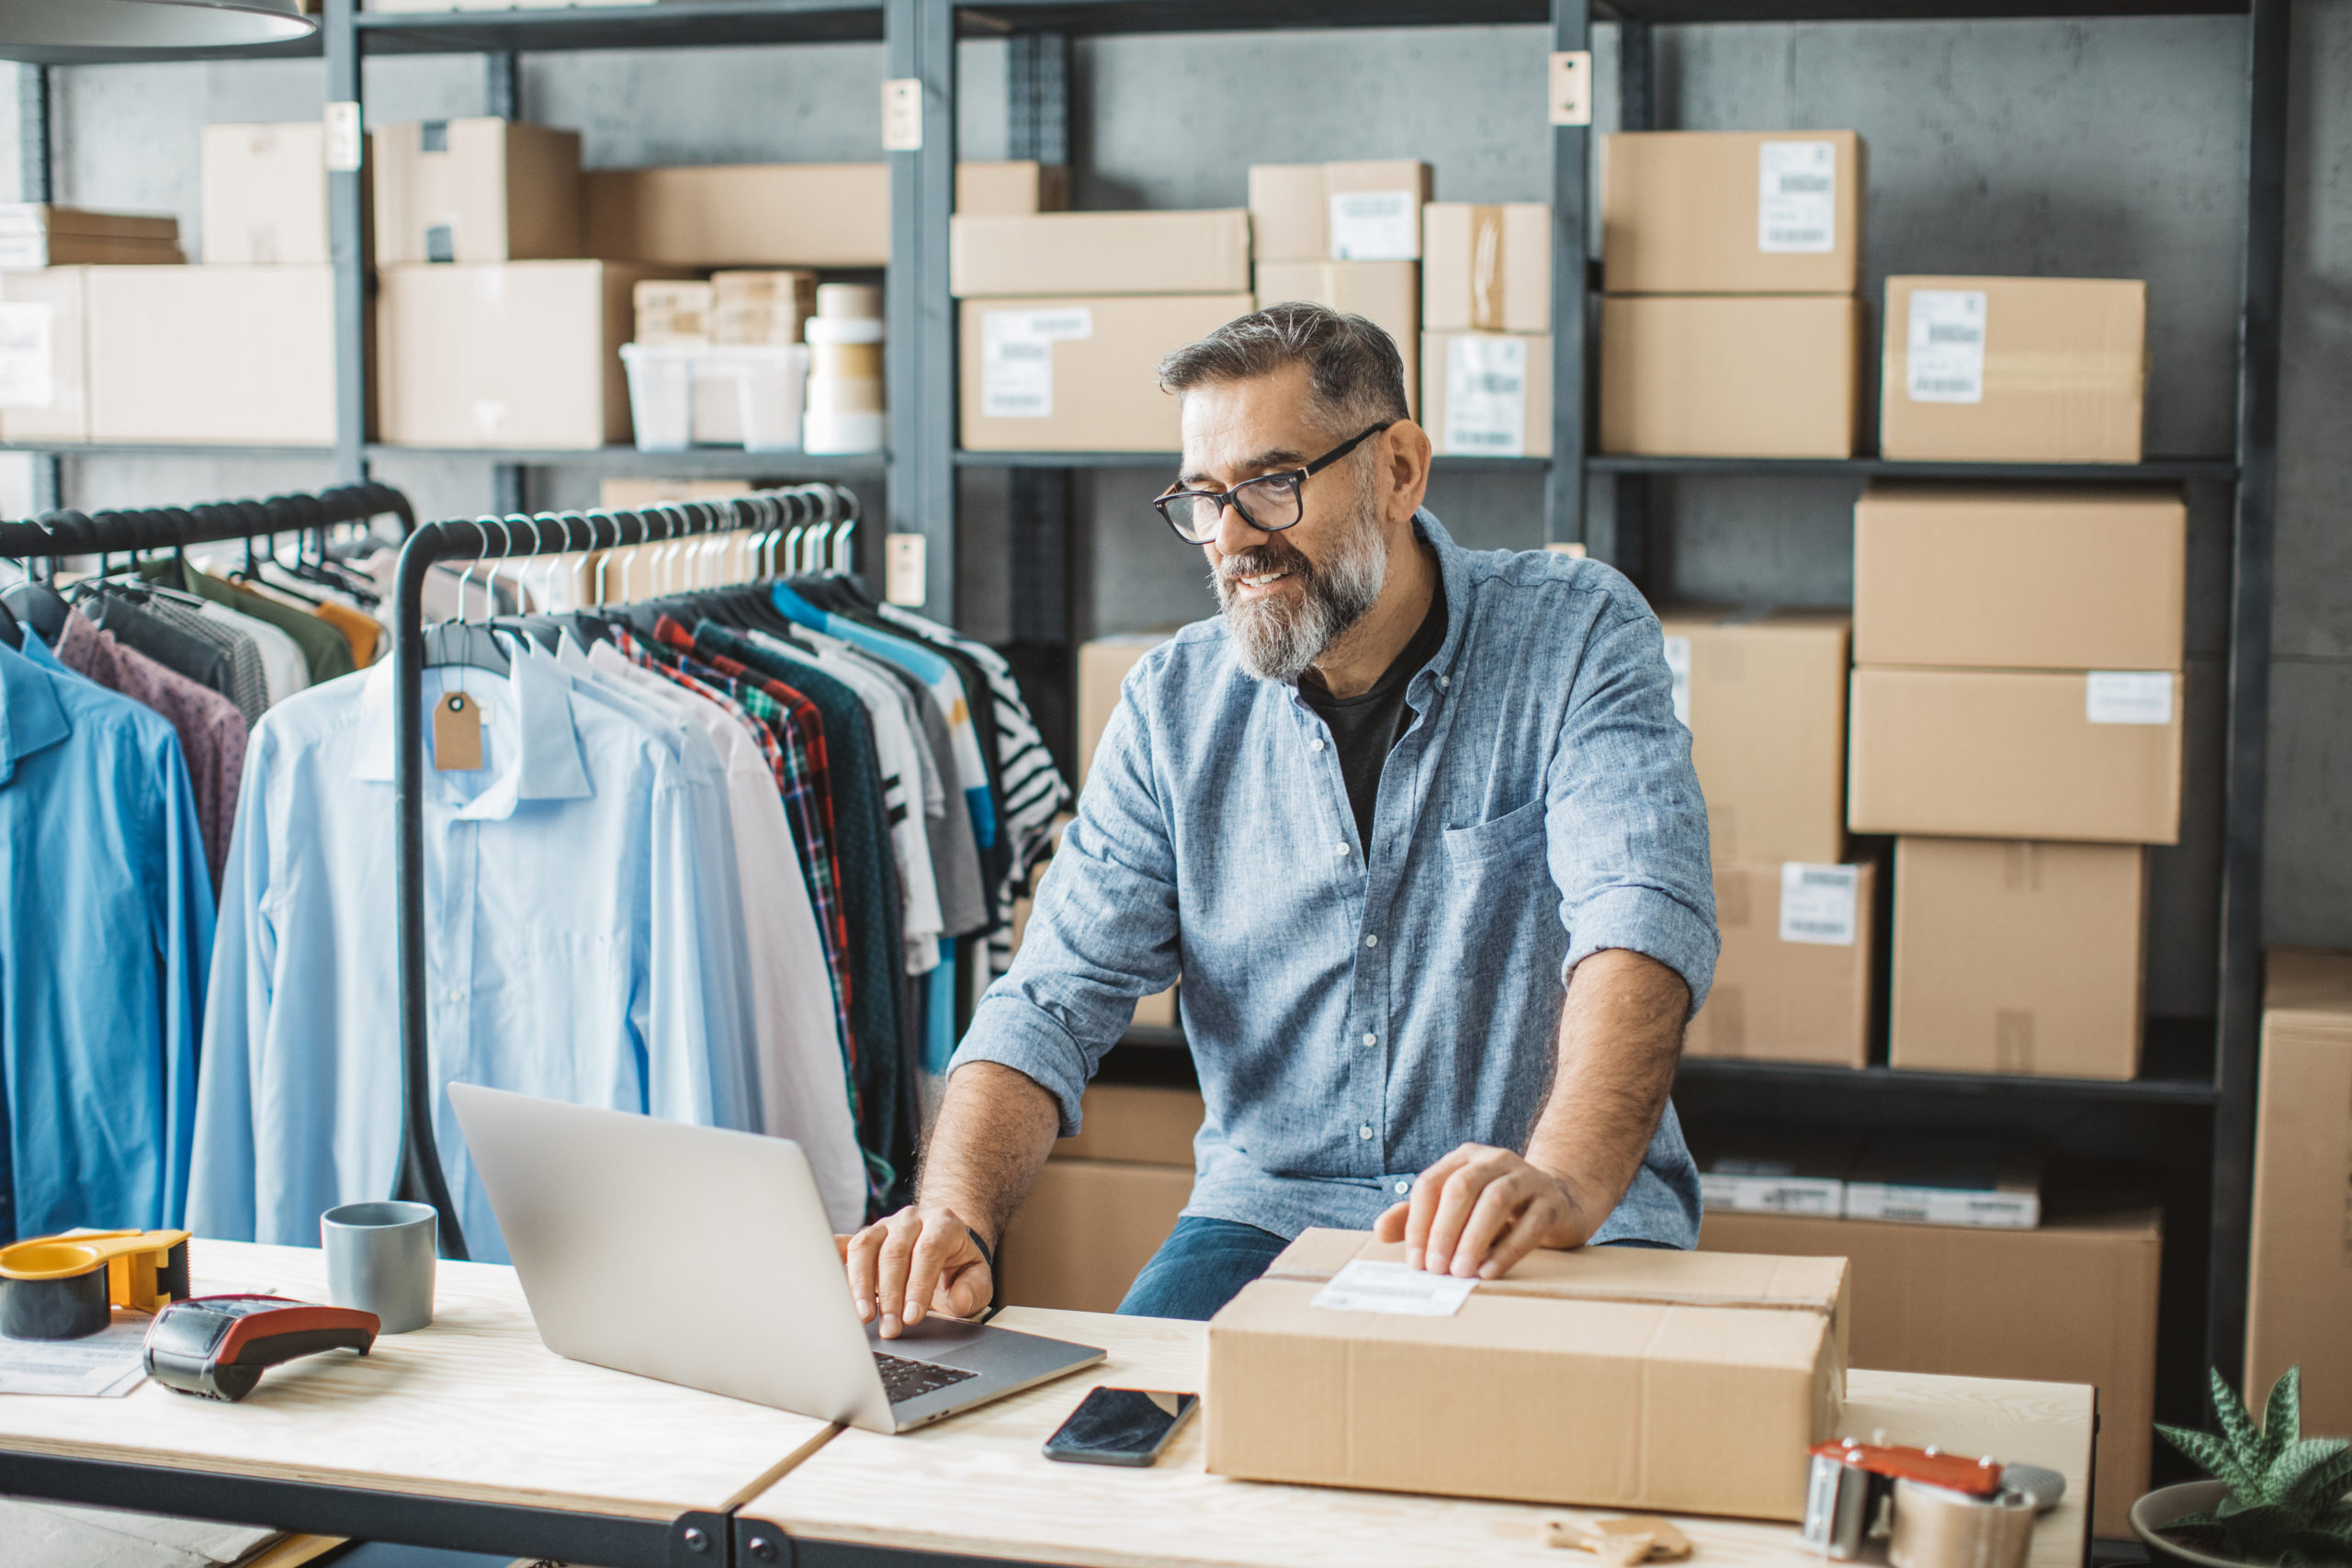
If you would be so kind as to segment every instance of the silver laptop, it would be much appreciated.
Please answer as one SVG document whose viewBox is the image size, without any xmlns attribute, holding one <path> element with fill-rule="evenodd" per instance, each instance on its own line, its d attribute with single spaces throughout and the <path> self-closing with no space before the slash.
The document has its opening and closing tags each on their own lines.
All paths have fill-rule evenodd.
<svg viewBox="0 0 2352 1568">
<path fill-rule="evenodd" d="M 448 1094 L 544 1343 L 561 1356 L 883 1433 L 902 1432 L 1104 1359 L 1102 1349 L 932 1316 L 888 1342 L 856 1318 L 829 1221 L 802 1149 L 788 1140 L 684 1124 L 452 1083 Z"/>
</svg>

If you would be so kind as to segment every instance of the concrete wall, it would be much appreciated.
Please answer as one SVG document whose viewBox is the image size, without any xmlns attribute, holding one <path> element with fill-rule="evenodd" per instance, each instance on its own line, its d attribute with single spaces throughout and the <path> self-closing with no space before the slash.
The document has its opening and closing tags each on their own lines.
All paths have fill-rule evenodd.
<svg viewBox="0 0 2352 1568">
<path fill-rule="evenodd" d="M 2242 23 L 2197 18 L 1775 26 L 1675 29 L 1659 37 L 1660 122 L 1696 128 L 1859 127 L 1870 141 L 1870 290 L 1891 270 L 2010 271 L 2146 276 L 2152 282 L 2150 451 L 2208 454 L 2230 447 L 2244 117 Z M 1417 154 L 1435 164 L 1441 197 L 1543 200 L 1549 187 L 1540 28 L 1087 39 L 1075 48 L 1072 117 L 1080 207 L 1238 206 L 1249 162 Z M 2338 520 L 2352 478 L 2352 0 L 2299 0 L 2290 152 L 2288 320 L 2266 928 L 2270 940 L 2352 947 L 2352 548 Z M 846 46 L 526 59 L 524 99 L 531 118 L 583 128 L 589 164 L 874 157 L 880 49 Z M 323 73 L 315 62 L 86 69 L 56 74 L 59 198 L 170 210 L 198 242 L 197 128 L 209 120 L 308 118 L 319 112 Z M 1850 595 L 1849 484 L 1687 480 L 1656 487 L 1662 593 L 1832 605 Z M 2218 730 L 2226 626 L 2227 503 L 2219 490 L 2192 496 L 2192 771 L 2184 844 L 2159 852 L 2150 1001 L 2160 1014 L 2209 1012 L 2219 818 Z M 1113 469 L 1079 478 L 1082 630 L 1127 630 L 1210 613 L 1201 564 L 1147 508 L 1165 474 Z M 239 493 L 323 482 L 321 464 L 102 459 L 69 464 L 69 496 L 83 506 Z M 1493 548 L 1541 542 L 1541 489 L 1529 474 L 1443 475 L 1430 504 L 1464 543 Z M 372 119 L 480 113 L 485 80 L 476 59 L 377 60 L 367 68 Z M 1006 626 L 1002 477 L 966 475 L 964 619 L 985 636 Z M 486 464 L 396 458 L 380 467 L 433 513 L 474 513 L 491 502 Z M 963 50 L 965 155 L 1003 155 L 1001 46 L 972 43 Z M 534 501 L 564 505 L 585 494 L 576 478 L 538 475 Z M 14 105 L 0 100 L 0 186 L 13 171 Z M 1600 29 L 1600 120 L 1611 123 L 1612 36 Z"/>
</svg>

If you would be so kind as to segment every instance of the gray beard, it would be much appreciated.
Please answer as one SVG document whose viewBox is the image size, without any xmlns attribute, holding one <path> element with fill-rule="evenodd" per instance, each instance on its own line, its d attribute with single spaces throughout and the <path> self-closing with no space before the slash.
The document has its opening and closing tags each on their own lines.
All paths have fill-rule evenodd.
<svg viewBox="0 0 2352 1568">
<path fill-rule="evenodd" d="M 1357 624 L 1374 604 L 1385 583 L 1389 554 L 1376 518 L 1366 504 L 1319 567 L 1274 535 L 1263 546 L 1226 558 L 1210 576 L 1242 668 L 1254 678 L 1272 682 L 1295 683 L 1337 639 Z M 1227 578 L 1257 575 L 1272 570 L 1287 570 L 1298 579 L 1304 591 L 1294 603 L 1237 600 Z"/>
</svg>

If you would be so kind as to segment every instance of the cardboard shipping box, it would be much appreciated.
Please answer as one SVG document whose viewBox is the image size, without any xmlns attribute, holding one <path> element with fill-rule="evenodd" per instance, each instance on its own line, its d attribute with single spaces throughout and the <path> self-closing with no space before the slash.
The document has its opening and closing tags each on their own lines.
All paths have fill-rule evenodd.
<svg viewBox="0 0 2352 1568">
<path fill-rule="evenodd" d="M 379 273 L 378 405 L 381 437 L 388 445 L 491 448 L 589 448 L 628 442 L 631 429 L 626 378 L 617 349 L 631 334 L 634 285 L 650 275 L 645 268 L 595 261 L 540 261 L 493 265 L 393 267 Z"/>
<path fill-rule="evenodd" d="M 2278 948 L 2267 955 L 2253 1195 L 2245 1395 L 2258 1404 L 2289 1365 L 2302 1368 L 2303 1433 L 2308 1437 L 2352 1437 L 2352 953 Z"/>
<path fill-rule="evenodd" d="M 1658 456 L 1848 457 L 1855 451 L 1860 412 L 1860 301 L 1849 296 L 1611 296 L 1601 302 L 1600 445 L 1603 452 Z"/>
<path fill-rule="evenodd" d="M 1432 202 L 1423 209 L 1423 324 L 1427 330 L 1547 333 L 1551 329 L 1551 209 L 1544 203 L 1477 204 Z"/>
<path fill-rule="evenodd" d="M 1250 288 L 1250 221 L 1245 209 L 1180 211 L 1060 212 L 1022 216 L 956 216 L 951 223 L 950 292 L 965 299 L 1069 295 L 1202 295 L 1243 292 Z"/>
<path fill-rule="evenodd" d="M 91 438 L 87 371 L 86 267 L 0 270 L 0 442 L 85 442 Z"/>
<path fill-rule="evenodd" d="M 887 163 L 728 164 L 591 170 L 582 179 L 586 254 L 606 259 L 681 267 L 783 265 L 848 267 L 881 266 L 888 262 L 889 175 Z"/>
<path fill-rule="evenodd" d="M 1893 942 L 1890 1065 L 1928 1070 L 2129 1079 L 2138 1073 L 2142 1044 L 2148 853 L 2143 845 L 1904 836 L 1896 841 Z"/>
<path fill-rule="evenodd" d="M 1713 879 L 1721 949 L 1707 1000 L 1690 1026 L 1684 1049 L 1690 1055 L 1801 1062 L 1859 1067 L 1868 1066 L 1876 937 L 1874 915 L 1879 877 L 1874 863 L 1814 864 L 1788 863 L 1715 864 Z"/>
<path fill-rule="evenodd" d="M 1852 294 L 1860 283 L 1865 180 L 1864 144 L 1850 130 L 1811 131 L 1656 131 L 1602 136 L 1603 286 L 1610 294 Z"/>
<path fill-rule="evenodd" d="M 1401 355 L 1408 412 L 1418 418 L 1419 403 L 1420 282 L 1419 265 L 1411 262 L 1322 262 L 1261 263 L 1254 271 L 1256 309 L 1288 300 L 1307 300 L 1370 320 L 1388 333 Z"/>
<path fill-rule="evenodd" d="M 2028 490 L 1878 483 L 1871 486 L 1856 506 L 1854 548 L 1855 660 L 1861 665 L 2177 671 L 2183 668 L 2187 522 L 2185 498 L 2178 489 Z"/>
<path fill-rule="evenodd" d="M 1420 418 L 1438 455 L 1549 457 L 1553 449 L 1553 338 L 1548 334 L 1423 333 L 1420 357 Z"/>
<path fill-rule="evenodd" d="M 956 173 L 956 213 L 965 214 L 1012 215 L 1062 210 L 1068 207 L 1068 165 L 1042 164 L 1032 159 L 991 162 L 958 162 Z"/>
<path fill-rule="evenodd" d="M 1136 1277 L 1170 1232 L 1192 1191 L 1193 1174 L 1191 1168 L 1054 1157 L 1045 1165 L 1021 1208 L 1008 1224 L 998 1249 L 1004 1304 L 1107 1313 L 1115 1311 Z"/>
<path fill-rule="evenodd" d="M 82 265 L 182 265 L 186 259 L 179 247 L 177 218 L 164 215 L 121 213 L 40 203 L 0 203 L 0 269 L 28 269 Z"/>
<path fill-rule="evenodd" d="M 86 269 L 87 365 L 91 441 L 120 443 L 215 443 L 252 446 L 328 446 L 335 438 L 334 346 L 332 269 L 326 266 L 108 266 Z"/>
<path fill-rule="evenodd" d="M 323 124 L 316 119 L 284 123 L 207 124 L 202 134 L 202 260 L 209 265 L 311 265 L 330 262 Z"/>
<path fill-rule="evenodd" d="M 376 265 L 478 263 L 579 257 L 582 253 L 581 138 L 577 131 L 485 117 L 382 125 L 371 136 Z"/>
<path fill-rule="evenodd" d="M 1250 294 L 1229 294 L 1067 298 L 966 301 L 960 308 L 960 444 L 967 449 L 1173 453 L 1181 442 L 1179 400 L 1159 389 L 1156 371 L 1162 356 L 1252 309 Z"/>
<path fill-rule="evenodd" d="M 1403 1249 L 1358 1234 L 1310 1230 L 1210 1321 L 1206 1468 L 1238 1478 L 1541 1502 L 1795 1519 L 1803 1513 L 1804 1471 L 1787 1458 L 1832 1435 L 1843 1393 L 1844 1264 L 1835 1259 L 1742 1258 L 1731 1265 L 1698 1254 L 1600 1247 L 1533 1255 L 1499 1280 L 1478 1284 L 1449 1316 L 1316 1305 L 1354 1263 L 1399 1261 Z"/>
<path fill-rule="evenodd" d="M 2099 1420 L 2095 1453 L 2095 1535 L 2129 1539 L 2128 1509 L 2147 1488 L 2153 1416 L 2159 1274 L 2163 1242 L 2160 1213 L 2145 1209 L 2054 1222 L 2026 1231 L 1905 1224 L 1709 1210 L 1701 1235 L 1702 1249 L 1845 1258 L 1852 1279 L 1852 1364 L 1871 1369 L 2096 1384 Z"/>
<path fill-rule="evenodd" d="M 1087 1159 L 1174 1167 L 1191 1172 L 1193 1167 L 1193 1142 L 1206 1115 L 1202 1096 L 1195 1089 L 1097 1083 L 1087 1088 L 1081 1100 L 1081 1131 L 1055 1144 L 1054 1159 Z"/>
<path fill-rule="evenodd" d="M 2141 460 L 2146 357 L 2146 286 L 2143 281 L 2021 277 L 1891 276 L 1886 280 L 1880 443 L 1886 458 L 2131 464 Z"/>
<path fill-rule="evenodd" d="M 1421 209 L 1430 198 L 1433 182 L 1430 164 L 1413 160 L 1376 160 L 1315 164 L 1252 165 L 1249 173 L 1249 206 L 1254 232 L 1255 258 L 1260 261 L 1417 261 L 1421 255 Z"/>
<path fill-rule="evenodd" d="M 1328 261 L 1329 254 L 1323 168 L 1320 164 L 1250 165 L 1248 172 L 1248 206 L 1251 216 L 1253 254 L 1258 262 Z"/>
<path fill-rule="evenodd" d="M 1668 607 L 1661 616 L 1677 715 L 1690 730 L 1692 761 L 1707 801 L 1712 854 L 1716 862 L 1839 863 L 1846 858 L 1844 782 L 1849 636 L 1849 617 L 1826 612 L 1753 612 Z"/>
<path fill-rule="evenodd" d="M 2168 672 L 1941 670 L 1862 668 L 1853 671 L 1848 786 L 1849 825 L 1856 832 L 2155 843 L 2177 842 L 2182 773 L 2182 679 Z"/>
</svg>

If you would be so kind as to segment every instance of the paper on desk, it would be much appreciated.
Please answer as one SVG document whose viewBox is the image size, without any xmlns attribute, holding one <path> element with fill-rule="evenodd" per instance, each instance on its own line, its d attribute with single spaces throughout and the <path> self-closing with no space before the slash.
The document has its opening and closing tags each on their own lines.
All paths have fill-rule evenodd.
<svg viewBox="0 0 2352 1568">
<path fill-rule="evenodd" d="M 1456 1314 L 1478 1282 L 1474 1279 L 1459 1279 L 1410 1268 L 1402 1263 L 1358 1259 L 1347 1263 L 1312 1301 L 1314 1306 L 1330 1310 L 1375 1312 L 1399 1315 L 1450 1317 Z"/>
<path fill-rule="evenodd" d="M 0 1337 L 0 1393 L 110 1397 L 128 1393 L 145 1378 L 140 1357 L 149 1316 L 118 1310 L 108 1327 L 79 1339 L 54 1341 L 23 1340 Z"/>
</svg>

